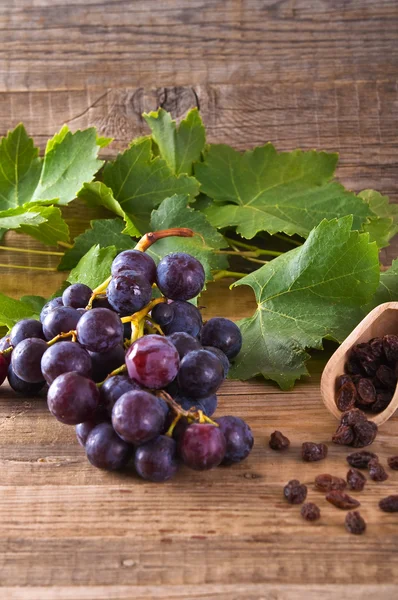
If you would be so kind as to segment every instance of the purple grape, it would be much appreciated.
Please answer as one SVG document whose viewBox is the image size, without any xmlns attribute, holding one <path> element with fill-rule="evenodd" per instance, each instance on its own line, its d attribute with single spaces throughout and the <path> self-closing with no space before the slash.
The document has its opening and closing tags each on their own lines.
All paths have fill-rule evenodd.
<svg viewBox="0 0 398 600">
<path fill-rule="evenodd" d="M 125 356 L 125 352 L 123 346 L 119 345 L 104 353 L 90 352 L 89 353 L 92 363 L 92 379 L 97 383 L 103 381 L 111 372 L 124 364 Z"/>
<path fill-rule="evenodd" d="M 221 384 L 224 378 L 224 369 L 219 359 L 212 353 L 202 349 L 190 352 L 181 361 L 177 379 L 178 386 L 182 395 L 194 398 L 205 398 L 215 393 Z"/>
<path fill-rule="evenodd" d="M 166 338 L 159 335 L 147 335 L 134 342 L 127 352 L 125 360 L 129 376 L 141 386 L 152 389 L 160 389 L 165 387 L 177 376 L 180 361 L 177 350 L 173 344 Z"/>
<path fill-rule="evenodd" d="M 210 352 L 216 356 L 218 357 L 222 364 L 224 371 L 224 377 L 226 377 L 229 371 L 230 366 L 230 362 L 228 358 L 223 351 L 218 348 L 211 346 L 205 346 L 204 349 Z"/>
<path fill-rule="evenodd" d="M 195 350 L 201 349 L 201 344 L 197 339 L 190 335 L 184 332 L 176 332 L 166 337 L 173 343 L 176 348 L 181 359 L 189 352 Z"/>
<path fill-rule="evenodd" d="M 174 396 L 175 401 L 185 410 L 189 410 L 193 408 L 197 410 L 202 410 L 206 416 L 210 417 L 216 412 L 218 402 L 217 398 L 218 397 L 214 394 L 206 398 L 198 399 L 194 399 L 178 395 Z"/>
<path fill-rule="evenodd" d="M 14 372 L 11 365 L 8 368 L 7 378 L 10 386 L 15 392 L 22 394 L 25 396 L 36 396 L 42 390 L 45 385 L 45 381 L 44 380 L 38 383 L 30 383 L 26 382 L 18 377 Z"/>
<path fill-rule="evenodd" d="M 62 299 L 64 306 L 71 307 L 77 309 L 81 308 L 85 308 L 89 301 L 92 294 L 92 290 L 87 285 L 79 283 L 70 285 L 63 293 Z"/>
<path fill-rule="evenodd" d="M 125 441 L 135 445 L 139 445 L 148 441 L 159 435 L 163 430 L 168 410 L 166 403 L 159 398 L 145 391 L 139 390 L 126 392 L 117 400 L 113 408 L 112 415 L 112 424 L 117 434 Z"/>
<path fill-rule="evenodd" d="M 10 341 L 10 339 L 8 335 L 7 335 L 0 339 L 0 353 L 12 347 Z M 11 352 L 8 353 L 3 355 L 3 356 L 9 366 L 11 359 Z"/>
<path fill-rule="evenodd" d="M 113 407 L 116 402 L 121 396 L 127 392 L 140 389 L 137 383 L 133 382 L 127 375 L 115 375 L 106 380 L 100 388 L 100 395 L 101 401 L 110 417 L 111 416 Z"/>
<path fill-rule="evenodd" d="M 82 315 L 75 309 L 68 307 L 61 307 L 55 309 L 48 313 L 43 322 L 43 330 L 45 338 L 49 341 L 61 333 L 66 333 L 72 330 L 75 330 L 78 323 Z"/>
<path fill-rule="evenodd" d="M 78 424 L 75 427 L 76 436 L 78 441 L 81 446 L 85 447 L 86 441 L 89 434 L 98 424 L 105 422 L 109 422 L 109 417 L 108 415 L 101 405 L 99 405 L 96 410 L 93 417 L 89 420 Z"/>
<path fill-rule="evenodd" d="M 219 425 L 220 430 L 222 431 L 226 440 L 226 452 L 222 464 L 227 465 L 240 462 L 248 456 L 252 449 L 254 441 L 251 429 L 250 428 L 245 421 L 237 417 L 231 416 L 224 416 L 215 420 Z"/>
<path fill-rule="evenodd" d="M 52 346 L 48 347 L 41 359 L 41 370 L 46 381 L 49 385 L 61 374 L 74 371 L 86 377 L 91 378 L 92 362 L 89 353 L 81 347 L 78 343 L 67 341 L 60 341 Z"/>
<path fill-rule="evenodd" d="M 124 271 L 133 271 L 143 276 L 151 285 L 155 282 L 156 276 L 156 265 L 153 259 L 147 254 L 141 251 L 132 249 L 121 252 L 114 260 L 111 269 L 112 278 Z"/>
<path fill-rule="evenodd" d="M 55 379 L 48 390 L 47 401 L 50 412 L 62 423 L 73 425 L 92 419 L 95 413 L 99 403 L 99 392 L 97 387 L 93 381 L 75 372 L 61 374 Z"/>
<path fill-rule="evenodd" d="M 205 280 L 205 273 L 202 264 L 194 257 L 188 254 L 176 252 L 165 256 L 159 263 L 157 267 L 157 285 L 163 295 L 172 300 L 188 300 L 194 298 L 200 293 L 204 286 Z"/>
<path fill-rule="evenodd" d="M 225 318 L 217 317 L 211 319 L 204 324 L 201 334 L 201 341 L 203 346 L 213 346 L 223 351 L 226 356 L 230 359 L 234 358 L 240 351 L 242 344 L 242 336 L 240 330 L 236 324 L 230 320 Z"/>
<path fill-rule="evenodd" d="M 86 349 L 92 352 L 97 352 L 101 353 L 109 351 L 122 343 L 123 339 L 123 325 L 116 313 L 105 308 L 96 308 L 86 312 L 80 319 L 77 325 L 77 335 L 79 343 Z"/>
<path fill-rule="evenodd" d="M 163 332 L 167 335 L 170 335 L 177 332 L 184 332 L 196 338 L 200 335 L 202 324 L 202 319 L 200 311 L 192 303 L 181 301 L 175 301 L 170 305 L 173 310 L 173 318 L 171 322 L 162 327 Z"/>
<path fill-rule="evenodd" d="M 48 313 L 57 308 L 62 307 L 63 305 L 62 297 L 55 297 L 46 303 L 43 307 L 40 314 L 40 321 L 43 322 Z"/>
<path fill-rule="evenodd" d="M 112 312 L 116 312 L 112 306 L 110 304 L 106 296 L 97 296 L 94 300 L 92 306 L 94 308 L 105 308 L 112 311 Z"/>
<path fill-rule="evenodd" d="M 29 338 L 34 338 L 45 339 L 43 332 L 42 324 L 38 321 L 33 319 L 23 319 L 14 325 L 10 332 L 9 336 L 10 340 L 10 344 L 14 347 L 22 341 Z"/>
<path fill-rule="evenodd" d="M 144 479 L 155 482 L 163 482 L 172 478 L 177 472 L 176 442 L 171 438 L 165 435 L 161 435 L 156 438 L 142 445 L 136 450 L 134 462 L 137 473 Z"/>
<path fill-rule="evenodd" d="M 112 278 L 107 289 L 107 297 L 111 305 L 120 315 L 125 316 L 137 312 L 147 305 L 151 299 L 152 293 L 152 286 L 143 276 L 132 271 L 124 271 Z"/>
<path fill-rule="evenodd" d="M 6 356 L 4 356 L 0 354 L 0 385 L 4 382 L 7 376 L 8 368 L 9 364 L 7 360 L 6 361 Z"/>
<path fill-rule="evenodd" d="M 29 338 L 21 341 L 14 349 L 12 353 L 11 364 L 14 372 L 19 378 L 28 383 L 41 383 L 44 379 L 41 369 L 41 360 L 48 347 L 44 340 L 37 338 Z"/>
<path fill-rule="evenodd" d="M 195 470 L 208 470 L 219 465 L 224 458 L 226 450 L 226 440 L 220 428 L 210 424 L 193 423 L 186 428 L 179 441 L 179 453 L 184 463 L 189 467 Z"/>
<path fill-rule="evenodd" d="M 171 323 L 174 317 L 174 313 L 172 304 L 170 304 L 163 302 L 154 306 L 151 312 L 151 315 L 155 322 L 164 330 L 164 327 L 170 323 Z"/>
<path fill-rule="evenodd" d="M 117 470 L 126 466 L 132 455 L 133 451 L 132 447 L 121 439 L 114 431 L 111 424 L 107 423 L 102 423 L 93 428 L 88 435 L 85 445 L 86 454 L 88 459 L 92 465 L 98 468 L 110 470 Z"/>
</svg>

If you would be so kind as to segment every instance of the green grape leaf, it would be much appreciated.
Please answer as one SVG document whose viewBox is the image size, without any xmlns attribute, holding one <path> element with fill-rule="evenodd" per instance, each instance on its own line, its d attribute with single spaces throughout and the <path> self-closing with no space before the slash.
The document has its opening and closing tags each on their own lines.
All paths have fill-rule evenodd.
<svg viewBox="0 0 398 600">
<path fill-rule="evenodd" d="M 0 293 L 0 326 L 5 326 L 10 330 L 20 319 L 31 318 L 38 319 L 39 317 L 40 311 L 33 307 L 30 301 L 17 300 Z"/>
<path fill-rule="evenodd" d="M 204 127 L 197 108 L 191 109 L 177 127 L 176 123 L 171 117 L 170 113 L 161 108 L 157 112 L 144 113 L 143 117 L 149 126 L 152 132 L 152 138 L 158 148 L 160 156 L 163 158 L 174 174 L 178 175 L 184 173 L 191 175 L 193 163 L 199 160 L 202 152 L 205 146 L 205 140 L 206 136 Z"/>
<path fill-rule="evenodd" d="M 0 228 L 15 230 L 30 235 L 41 242 L 48 245 L 56 245 L 59 241 L 68 242 L 69 238 L 69 229 L 66 223 L 63 219 L 60 209 L 55 206 L 46 206 L 45 203 L 29 203 L 22 206 L 6 210 L 0 212 Z"/>
<path fill-rule="evenodd" d="M 31 295 L 27 295 L 20 298 L 21 301 L 30 306 L 31 308 L 35 313 L 35 314 L 40 315 L 40 313 L 44 305 L 47 301 L 46 299 L 40 296 Z"/>
<path fill-rule="evenodd" d="M 232 378 L 246 379 L 261 373 L 265 378 L 275 380 L 282 389 L 289 389 L 297 378 L 307 374 L 305 363 L 308 358 L 307 348 L 322 348 L 322 339 L 328 337 L 341 342 L 361 319 L 363 315 L 361 307 L 370 300 L 378 285 L 379 278 L 378 250 L 375 243 L 368 243 L 369 235 L 352 230 L 352 215 L 329 221 L 324 220 L 312 231 L 303 245 L 288 252 L 240 280 L 233 286 L 246 285 L 252 287 L 259 307 L 252 317 L 244 319 L 239 322 L 243 337 L 243 346 L 231 371 Z"/>
<path fill-rule="evenodd" d="M 117 250 L 115 246 L 111 246 L 104 248 L 102 248 L 97 244 L 90 249 L 80 260 L 76 267 L 71 271 L 68 277 L 68 282 L 72 284 L 75 283 L 84 283 L 92 289 L 94 289 L 110 276 L 111 269 L 111 265 L 117 253 Z"/>
<path fill-rule="evenodd" d="M 188 206 L 189 197 L 185 195 L 176 195 L 165 199 L 157 210 L 153 211 L 150 224 L 153 231 L 175 227 L 187 227 L 202 235 L 203 239 L 198 235 L 191 238 L 170 237 L 159 240 L 146 251 L 158 262 L 166 255 L 172 252 L 185 252 L 194 256 L 202 263 L 206 274 L 206 281 L 212 280 L 212 270 L 227 269 L 228 263 L 225 255 L 216 255 L 215 250 L 228 246 L 222 235 L 210 225 L 204 215 Z"/>
<path fill-rule="evenodd" d="M 122 233 L 123 227 L 123 222 L 119 219 L 116 218 L 112 219 L 106 219 L 94 220 L 90 222 L 91 228 L 87 230 L 75 239 L 73 248 L 65 252 L 63 257 L 58 266 L 58 270 L 69 270 L 75 267 L 79 261 L 89 250 L 93 245 L 97 244 L 102 248 L 110 246 L 115 246 L 118 252 L 132 248 L 134 248 L 135 244 L 130 237 Z"/>
<path fill-rule="evenodd" d="M 201 185 L 201 192 L 211 197 L 218 205 L 210 206 L 205 212 L 211 224 L 218 228 L 237 226 L 237 232 L 246 238 L 253 238 L 260 230 L 272 233 L 283 232 L 289 235 L 297 234 L 304 237 L 324 218 L 331 219 L 353 214 L 353 229 L 359 229 L 371 213 L 366 203 L 332 179 L 337 163 L 337 154 L 330 154 L 323 152 L 298 150 L 278 153 L 271 143 L 242 154 L 227 145 L 211 145 L 203 163 L 195 164 L 195 174 Z"/>
<path fill-rule="evenodd" d="M 372 216 L 369 217 L 367 221 L 363 226 L 363 230 L 368 232 L 372 241 L 376 241 L 379 248 L 387 247 L 391 239 L 398 231 L 398 204 L 389 203 L 389 198 L 374 190 L 364 190 L 357 195 L 368 204 L 372 212 Z"/>
<path fill-rule="evenodd" d="M 91 181 L 103 163 L 97 157 L 100 147 L 97 143 L 96 130 L 92 128 L 71 133 L 66 125 L 47 143 L 45 156 L 40 159 L 38 150 L 21 123 L 0 140 L 0 211 L 24 205 L 27 203 L 45 200 L 57 201 L 62 205 L 66 204 L 73 200 L 84 182 Z"/>
<path fill-rule="evenodd" d="M 380 274 L 380 282 L 375 294 L 371 301 L 363 307 L 364 316 L 374 308 L 382 303 L 394 301 L 398 301 L 398 258 L 392 262 L 392 264 L 390 268 Z"/>
</svg>

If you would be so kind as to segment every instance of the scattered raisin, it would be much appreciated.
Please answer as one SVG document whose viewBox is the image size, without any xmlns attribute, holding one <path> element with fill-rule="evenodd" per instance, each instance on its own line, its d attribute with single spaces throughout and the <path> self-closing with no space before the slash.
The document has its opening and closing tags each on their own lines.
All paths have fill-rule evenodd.
<svg viewBox="0 0 398 600">
<path fill-rule="evenodd" d="M 348 532 L 356 535 L 360 535 L 364 533 L 366 529 L 366 523 L 358 511 L 356 511 L 347 513 L 345 520 L 345 526 Z"/>
<path fill-rule="evenodd" d="M 358 422 L 352 426 L 354 433 L 354 439 L 351 446 L 358 448 L 367 446 L 372 444 L 376 437 L 378 431 L 378 427 L 374 422 L 370 421 L 363 422 Z"/>
<path fill-rule="evenodd" d="M 290 445 L 290 440 L 279 431 L 275 431 L 271 434 L 270 438 L 269 443 L 270 448 L 274 450 L 282 450 L 287 449 Z"/>
<path fill-rule="evenodd" d="M 362 491 L 366 483 L 366 479 L 364 475 L 359 471 L 355 469 L 351 468 L 347 474 L 347 481 L 350 488 L 355 491 Z"/>
<path fill-rule="evenodd" d="M 363 468 L 367 468 L 368 464 L 371 459 L 378 459 L 377 455 L 371 452 L 367 451 L 358 451 L 360 452 L 355 452 L 347 456 L 347 461 L 349 465 L 357 469 Z"/>
<path fill-rule="evenodd" d="M 387 408 L 391 401 L 394 394 L 390 391 L 379 391 L 376 396 L 376 402 L 373 403 L 370 408 L 373 413 L 377 413 L 381 412 Z"/>
<path fill-rule="evenodd" d="M 337 406 L 340 411 L 345 412 L 349 410 L 355 406 L 357 396 L 357 392 L 354 382 L 350 381 L 343 384 L 338 393 L 336 401 Z"/>
<path fill-rule="evenodd" d="M 371 350 L 374 357 L 379 359 L 383 359 L 385 358 L 384 353 L 383 342 L 382 338 L 378 337 L 374 338 L 373 338 L 368 342 Z"/>
<path fill-rule="evenodd" d="M 397 382 L 397 378 L 392 368 L 386 365 L 382 365 L 377 369 L 376 376 L 377 378 L 386 389 L 394 390 Z"/>
<path fill-rule="evenodd" d="M 378 459 L 371 459 L 368 464 L 369 476 L 374 481 L 381 482 L 387 480 L 389 476 L 388 475 L 383 466 L 379 463 Z"/>
<path fill-rule="evenodd" d="M 351 445 L 354 439 L 354 433 L 352 427 L 343 425 L 340 425 L 337 430 L 335 434 L 333 435 L 332 440 L 335 444 L 344 445 Z"/>
<path fill-rule="evenodd" d="M 388 334 L 383 337 L 383 347 L 386 358 L 389 363 L 395 363 L 398 359 L 398 335 Z"/>
<path fill-rule="evenodd" d="M 309 462 L 313 462 L 321 460 L 326 458 L 328 451 L 328 447 L 322 443 L 318 444 L 311 442 L 304 442 L 302 445 L 302 457 L 304 461 Z"/>
<path fill-rule="evenodd" d="M 327 492 L 331 490 L 341 490 L 345 489 L 347 484 L 345 480 L 341 478 L 327 474 L 321 474 L 315 477 L 315 485 L 317 489 L 323 492 Z"/>
<path fill-rule="evenodd" d="M 346 374 L 344 374 L 337 377 L 336 382 L 336 387 L 338 391 L 344 384 L 348 383 L 352 383 L 352 379 L 350 375 Z"/>
<path fill-rule="evenodd" d="M 303 484 L 302 484 L 297 480 L 290 480 L 284 488 L 284 495 L 287 501 L 292 504 L 301 504 L 306 499 L 307 493 L 307 487 Z"/>
<path fill-rule="evenodd" d="M 360 506 L 360 502 L 356 499 L 350 496 L 344 492 L 339 490 L 331 490 L 326 496 L 326 500 L 338 508 L 346 510 Z"/>
<path fill-rule="evenodd" d="M 393 456 L 388 458 L 387 461 L 390 468 L 394 470 L 398 470 L 398 454 L 397 456 Z"/>
<path fill-rule="evenodd" d="M 315 504 L 311 502 L 310 502 L 303 504 L 303 505 L 301 509 L 301 515 L 305 520 L 313 522 L 314 521 L 318 520 L 320 517 L 320 511 L 319 507 Z"/>
<path fill-rule="evenodd" d="M 393 513 L 391 512 L 398 512 L 398 495 L 391 495 L 387 497 L 386 497 L 379 501 L 379 508 L 385 512 Z"/>
<path fill-rule="evenodd" d="M 371 404 L 376 401 L 376 390 L 371 379 L 367 378 L 362 378 L 357 385 L 357 390 L 361 403 L 366 405 Z"/>
</svg>

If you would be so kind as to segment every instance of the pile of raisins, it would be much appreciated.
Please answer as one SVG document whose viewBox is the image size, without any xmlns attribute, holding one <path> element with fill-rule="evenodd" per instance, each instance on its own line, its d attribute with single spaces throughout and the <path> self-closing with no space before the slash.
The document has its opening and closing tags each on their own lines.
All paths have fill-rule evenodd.
<svg viewBox="0 0 398 600">
<path fill-rule="evenodd" d="M 376 437 L 378 430 L 377 425 L 372 421 L 368 421 L 366 414 L 356 407 L 342 414 L 340 424 L 332 438 L 333 442 L 340 445 L 346 445 L 358 448 L 367 446 L 373 443 Z"/>
<path fill-rule="evenodd" d="M 372 339 L 368 342 L 354 345 L 351 350 L 349 358 L 345 365 L 345 373 L 337 378 L 336 386 L 337 390 L 336 405 L 343 413 L 356 407 L 374 413 L 379 413 L 386 409 L 393 397 L 397 383 L 398 371 L 398 335 L 388 334 L 382 338 L 378 337 Z"/>
</svg>

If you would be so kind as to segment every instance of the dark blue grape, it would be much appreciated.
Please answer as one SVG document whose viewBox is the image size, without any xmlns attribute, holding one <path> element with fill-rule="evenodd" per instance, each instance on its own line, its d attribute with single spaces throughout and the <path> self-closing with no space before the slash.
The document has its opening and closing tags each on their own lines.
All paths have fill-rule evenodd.
<svg viewBox="0 0 398 600">
<path fill-rule="evenodd" d="M 229 371 L 230 366 L 230 362 L 228 358 L 223 351 L 218 348 L 211 346 L 205 346 L 204 349 L 210 352 L 219 358 L 223 366 L 224 372 L 224 377 L 226 377 Z"/>
<path fill-rule="evenodd" d="M 111 305 L 105 295 L 104 296 L 98 295 L 94 300 L 92 306 L 94 308 L 105 308 L 112 311 L 113 312 L 117 312 Z"/>
<path fill-rule="evenodd" d="M 202 349 L 190 352 L 181 361 L 177 379 L 178 386 L 182 395 L 194 398 L 205 398 L 215 393 L 221 384 L 224 378 L 224 370 L 220 360 L 212 353 Z"/>
<path fill-rule="evenodd" d="M 240 351 L 242 344 L 242 336 L 240 330 L 237 325 L 228 319 L 217 317 L 211 319 L 204 324 L 201 334 L 201 341 L 203 346 L 213 346 L 222 350 L 229 359 L 234 358 Z"/>
<path fill-rule="evenodd" d="M 152 389 L 161 389 L 165 387 L 176 377 L 180 362 L 177 350 L 173 344 L 166 338 L 159 335 L 146 335 L 133 343 L 126 353 L 125 361 L 130 378 L 137 382 L 141 386 Z"/>
<path fill-rule="evenodd" d="M 9 336 L 11 345 L 14 347 L 22 341 L 29 338 L 33 338 L 45 339 L 41 322 L 33 319 L 23 319 L 15 324 L 11 330 Z"/>
<path fill-rule="evenodd" d="M 105 308 L 96 308 L 86 312 L 81 318 L 77 325 L 77 335 L 79 343 L 86 349 L 92 352 L 98 352 L 102 353 L 110 350 L 121 344 L 123 340 L 123 325 L 116 313 Z"/>
<path fill-rule="evenodd" d="M 150 302 L 152 294 L 152 286 L 143 276 L 132 271 L 123 271 L 118 275 L 113 277 L 107 288 L 107 297 L 112 307 L 122 316 L 131 315 L 140 310 Z"/>
<path fill-rule="evenodd" d="M 184 332 L 176 332 L 166 337 L 173 343 L 176 348 L 178 352 L 181 360 L 189 351 L 197 350 L 201 348 L 201 344 L 197 339 L 190 335 Z"/>
<path fill-rule="evenodd" d="M 165 435 L 161 435 L 156 438 L 138 447 L 135 454 L 134 464 L 138 475 L 147 480 L 155 482 L 163 482 L 172 478 L 177 471 L 178 466 L 176 452 L 176 442 L 171 438 Z"/>
<path fill-rule="evenodd" d="M 100 395 L 101 401 L 110 417 L 111 416 L 113 407 L 116 402 L 121 396 L 127 392 L 139 389 L 139 385 L 131 380 L 127 375 L 115 375 L 106 380 L 100 388 Z"/>
<path fill-rule="evenodd" d="M 156 265 L 153 259 L 147 254 L 141 251 L 132 249 L 121 252 L 114 260 L 111 269 L 112 278 L 124 271 L 134 271 L 144 277 L 151 285 L 155 282 L 156 276 Z"/>
<path fill-rule="evenodd" d="M 157 436 L 163 431 L 168 410 L 166 403 L 159 398 L 145 391 L 138 390 L 128 392 L 122 395 L 116 402 L 113 408 L 112 415 L 112 423 L 116 432 L 124 441 L 137 445 L 144 443 Z"/>
<path fill-rule="evenodd" d="M 164 330 L 164 327 L 170 323 L 174 317 L 174 313 L 172 305 L 165 302 L 155 305 L 151 312 L 151 315 L 155 322 Z"/>
<path fill-rule="evenodd" d="M 41 360 L 48 347 L 44 340 L 37 338 L 29 338 L 21 341 L 14 349 L 12 353 L 11 363 L 14 373 L 21 379 L 29 383 L 41 383 L 44 379 L 41 369 Z"/>
<path fill-rule="evenodd" d="M 174 396 L 174 400 L 185 410 L 189 410 L 193 408 L 197 410 L 202 410 L 206 416 L 211 417 L 215 412 L 217 408 L 218 401 L 217 400 L 217 396 L 214 394 L 206 398 L 198 399 L 194 399 L 178 395 Z"/>
<path fill-rule="evenodd" d="M 107 423 L 102 423 L 93 428 L 88 435 L 85 445 L 86 454 L 89 461 L 95 467 L 108 470 L 117 470 L 126 466 L 133 453 L 132 447 L 121 439 L 114 431 L 111 424 Z"/>
<path fill-rule="evenodd" d="M 50 340 L 61 333 L 66 333 L 72 330 L 75 330 L 79 321 L 82 316 L 77 310 L 69 307 L 61 307 L 55 309 L 48 313 L 43 322 L 43 329 L 44 335 L 47 340 Z"/>
<path fill-rule="evenodd" d="M 109 416 L 101 405 L 99 405 L 96 410 L 93 417 L 89 420 L 78 424 L 75 427 L 76 436 L 78 441 L 81 446 L 85 447 L 86 441 L 89 434 L 98 424 L 105 422 L 109 422 Z"/>
<path fill-rule="evenodd" d="M 63 305 L 62 297 L 56 297 L 51 300 L 48 301 L 43 307 L 40 314 L 40 321 L 43 322 L 48 313 L 55 309 L 56 308 L 62 307 Z"/>
<path fill-rule="evenodd" d="M 157 267 L 157 284 L 163 295 L 172 300 L 188 300 L 197 296 L 203 288 L 205 281 L 205 273 L 202 264 L 194 257 L 188 254 L 176 252 L 165 256 L 159 263 Z"/>
<path fill-rule="evenodd" d="M 38 383 L 30 383 L 26 382 L 18 377 L 14 372 L 11 365 L 8 368 L 7 378 L 10 386 L 15 392 L 22 394 L 25 396 L 37 396 L 42 389 L 46 385 L 44 380 Z"/>
<path fill-rule="evenodd" d="M 223 433 L 226 440 L 226 454 L 221 464 L 228 465 L 242 461 L 249 455 L 253 446 L 254 440 L 250 427 L 241 418 L 230 416 L 226 416 L 215 419 Z"/>
<path fill-rule="evenodd" d="M 62 299 L 64 306 L 71 307 L 77 309 L 81 308 L 85 308 L 89 301 L 92 294 L 92 290 L 87 285 L 79 283 L 70 285 L 63 293 Z"/>
<path fill-rule="evenodd" d="M 75 372 L 61 374 L 55 379 L 48 390 L 47 401 L 50 412 L 62 423 L 73 425 L 87 421 L 93 418 L 96 412 L 99 402 L 99 392 L 97 387 L 93 381 Z"/>
<path fill-rule="evenodd" d="M 86 377 L 91 377 L 92 363 L 89 353 L 81 347 L 78 343 L 67 341 L 60 341 L 47 349 L 43 355 L 41 361 L 41 369 L 44 377 L 49 385 L 60 375 L 64 373 L 74 371 Z"/>
<path fill-rule="evenodd" d="M 90 352 L 89 353 L 92 363 L 92 379 L 97 383 L 105 380 L 105 379 L 111 372 L 124 364 L 125 358 L 125 352 L 123 346 L 119 345 L 104 353 Z"/>
<path fill-rule="evenodd" d="M 208 470 L 220 464 L 225 456 L 226 446 L 226 440 L 220 428 L 210 424 L 193 423 L 186 428 L 179 441 L 179 453 L 184 463 L 189 467 L 195 470 Z"/>
<path fill-rule="evenodd" d="M 168 323 L 160 326 L 166 335 L 170 335 L 177 332 L 184 332 L 197 338 L 200 334 L 202 326 L 202 319 L 200 311 L 192 304 L 188 302 L 176 301 L 169 305 L 173 311 L 173 319 Z"/>
</svg>

